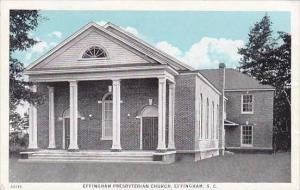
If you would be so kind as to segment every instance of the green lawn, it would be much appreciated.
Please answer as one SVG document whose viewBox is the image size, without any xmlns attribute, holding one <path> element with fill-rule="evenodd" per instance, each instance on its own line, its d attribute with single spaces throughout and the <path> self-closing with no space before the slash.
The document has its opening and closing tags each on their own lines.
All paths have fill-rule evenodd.
<svg viewBox="0 0 300 190">
<path fill-rule="evenodd" d="M 150 164 L 140 164 L 108 163 L 30 163 L 18 162 L 16 157 L 11 157 L 10 162 L 10 182 L 290 182 L 291 178 L 291 157 L 290 153 L 277 153 L 276 155 L 266 154 L 238 154 L 221 156 L 208 159 L 193 163 L 189 162 L 176 162 L 170 165 Z"/>
</svg>

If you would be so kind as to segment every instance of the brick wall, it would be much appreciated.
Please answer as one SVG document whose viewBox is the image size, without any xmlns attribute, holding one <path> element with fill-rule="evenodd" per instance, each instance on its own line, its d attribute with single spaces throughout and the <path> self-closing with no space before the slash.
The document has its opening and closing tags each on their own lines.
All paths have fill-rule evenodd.
<svg viewBox="0 0 300 190">
<path fill-rule="evenodd" d="M 122 81 L 121 86 L 121 98 L 123 102 L 121 106 L 121 143 L 122 149 L 130 149 L 135 150 L 139 149 L 140 143 L 140 120 L 135 117 L 138 116 L 142 110 L 144 106 L 148 105 L 150 97 L 153 101 L 153 104 L 157 105 L 158 89 L 158 79 L 140 79 L 138 80 L 126 80 Z M 130 116 L 127 115 L 130 114 Z"/>
<path fill-rule="evenodd" d="M 225 95 L 228 99 L 227 104 L 227 119 L 242 125 L 246 123 L 247 120 L 250 125 L 253 125 L 253 148 L 272 148 L 272 139 L 273 117 L 273 91 L 249 91 L 249 94 L 252 94 L 254 98 L 254 114 L 241 114 L 241 95 L 247 92 L 226 92 Z M 235 127 L 226 127 L 226 147 L 240 147 L 241 135 L 241 129 L 240 125 Z"/>
<path fill-rule="evenodd" d="M 49 143 L 49 130 L 48 125 L 49 121 L 48 110 L 49 110 L 48 103 L 48 89 L 46 84 L 44 83 L 39 83 L 41 84 L 37 85 L 37 90 L 39 93 L 40 91 L 42 95 L 45 95 L 45 103 L 41 105 L 37 106 L 37 133 L 38 147 L 41 148 L 47 148 Z"/>
<path fill-rule="evenodd" d="M 175 143 L 176 149 L 181 150 L 193 150 L 195 142 L 195 104 L 195 76 L 191 75 L 179 75 L 176 79 L 175 102 L 175 119 L 174 123 L 175 137 Z"/>
<path fill-rule="evenodd" d="M 78 128 L 78 144 L 80 149 L 91 149 L 106 150 L 111 148 L 112 140 L 101 140 L 102 110 L 101 104 L 98 104 L 98 100 L 102 100 L 102 98 L 108 91 L 108 86 L 113 83 L 110 81 L 82 81 L 78 83 L 78 108 L 81 116 L 86 118 L 82 120 L 79 119 Z M 121 143 L 122 149 L 128 150 L 130 149 L 134 150 L 139 149 L 140 141 L 140 119 L 135 118 L 139 114 L 144 106 L 148 105 L 150 97 L 153 99 L 153 104 L 157 105 L 158 87 L 158 79 L 141 79 L 137 80 L 121 80 L 121 99 L 124 103 L 121 103 Z M 63 121 L 58 119 L 59 117 L 63 117 L 63 112 L 69 108 L 69 85 L 66 81 L 59 83 L 42 83 L 38 85 L 38 91 L 45 95 L 46 98 L 44 104 L 38 106 L 38 146 L 41 148 L 48 148 L 48 122 L 49 124 L 48 115 L 49 106 L 48 103 L 48 92 L 47 85 L 51 85 L 54 86 L 55 102 L 55 135 L 57 148 L 62 148 L 63 136 Z M 92 118 L 88 116 L 92 114 Z"/>
</svg>

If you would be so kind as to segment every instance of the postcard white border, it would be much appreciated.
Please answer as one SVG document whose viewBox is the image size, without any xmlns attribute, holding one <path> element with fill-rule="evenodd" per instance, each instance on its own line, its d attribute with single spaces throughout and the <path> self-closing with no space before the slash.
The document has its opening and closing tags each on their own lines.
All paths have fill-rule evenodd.
<svg viewBox="0 0 300 190">
<path fill-rule="evenodd" d="M 300 2 L 298 1 L 207 1 L 183 1 L 179 0 L 153 1 L 114 1 L 52 1 L 48 0 L 34 1 L 19 0 L 17 1 L 1 1 L 1 36 L 0 40 L 1 44 L 0 81 L 0 101 L 1 111 L 0 120 L 1 124 L 0 137 L 0 157 L 1 155 L 0 166 L 1 171 L 0 178 L 0 189 L 10 189 L 11 185 L 8 180 L 8 171 L 9 167 L 8 162 L 8 115 L 9 111 L 8 94 L 9 90 L 8 81 L 8 76 L 9 24 L 9 9 L 30 9 L 65 10 L 145 10 L 168 11 L 174 10 L 181 11 L 189 10 L 200 11 L 287 11 L 291 12 L 292 55 L 292 168 L 292 183 L 217 183 L 217 189 L 241 189 L 245 190 L 256 189 L 299 189 L 299 173 L 300 169 L 299 160 L 299 154 L 300 150 L 299 141 L 300 128 L 299 115 L 300 101 L 299 103 L 300 91 L 299 85 L 300 73 L 300 59 L 299 55 L 300 51 L 299 44 L 300 40 L 299 35 L 299 21 Z M 69 189 L 82 189 L 82 183 L 22 183 L 22 189 Z"/>
</svg>

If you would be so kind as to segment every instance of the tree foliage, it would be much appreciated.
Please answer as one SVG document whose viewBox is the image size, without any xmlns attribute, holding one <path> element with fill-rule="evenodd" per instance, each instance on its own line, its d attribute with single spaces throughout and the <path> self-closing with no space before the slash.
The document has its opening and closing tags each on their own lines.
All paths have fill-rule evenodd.
<svg viewBox="0 0 300 190">
<path fill-rule="evenodd" d="M 277 32 L 277 37 L 275 37 L 271 28 L 272 24 L 268 15 L 265 15 L 262 20 L 254 24 L 248 35 L 249 39 L 244 48 L 239 48 L 239 52 L 242 56 L 239 69 L 244 73 L 248 74 L 259 80 L 263 84 L 275 86 L 274 107 L 274 125 L 276 129 L 275 135 L 284 136 L 281 142 L 290 144 L 291 110 L 291 98 L 290 94 L 291 80 L 291 35 L 284 32 Z M 288 133 L 285 132 L 287 129 Z"/>
<path fill-rule="evenodd" d="M 20 122 L 22 122 L 22 118 L 16 110 L 17 106 L 24 102 L 28 102 L 32 104 L 36 104 L 41 103 L 43 99 L 41 95 L 37 93 L 32 92 L 29 87 L 32 85 L 30 82 L 25 81 L 23 75 L 24 67 L 23 63 L 19 60 L 13 57 L 13 53 L 17 51 L 24 51 L 39 42 L 28 34 L 38 26 L 40 15 L 38 11 L 34 10 L 10 10 L 10 37 L 9 60 L 9 83 L 10 99 L 9 103 L 10 109 L 10 124 L 14 127 L 18 127 Z"/>
</svg>

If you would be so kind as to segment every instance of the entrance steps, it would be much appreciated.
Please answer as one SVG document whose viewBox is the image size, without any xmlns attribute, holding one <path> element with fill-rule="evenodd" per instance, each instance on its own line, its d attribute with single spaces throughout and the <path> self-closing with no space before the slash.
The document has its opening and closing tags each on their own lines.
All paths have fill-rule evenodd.
<svg viewBox="0 0 300 190">
<path fill-rule="evenodd" d="M 173 154 L 175 158 L 175 152 L 158 153 L 154 151 L 123 151 L 119 152 L 103 151 L 81 151 L 71 152 L 64 150 L 38 150 L 40 151 L 28 152 L 22 152 L 21 154 L 23 159 L 19 160 L 25 162 L 90 162 L 123 163 L 130 163 L 134 162 L 141 163 L 171 163 L 169 159 L 164 159 L 165 156 L 169 156 Z"/>
</svg>

